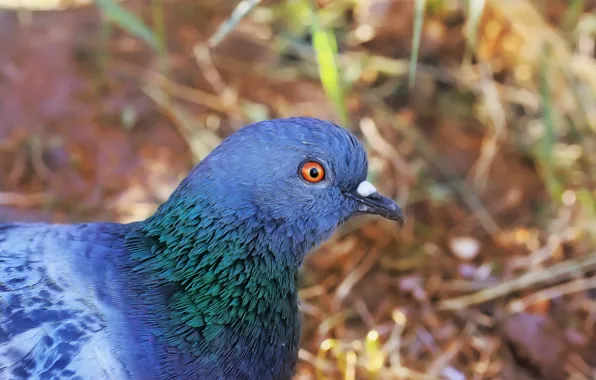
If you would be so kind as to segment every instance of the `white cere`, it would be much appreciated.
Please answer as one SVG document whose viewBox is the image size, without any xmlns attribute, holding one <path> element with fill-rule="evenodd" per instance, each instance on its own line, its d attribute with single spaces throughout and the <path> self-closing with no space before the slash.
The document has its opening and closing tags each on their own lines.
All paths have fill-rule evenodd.
<svg viewBox="0 0 596 380">
<path fill-rule="evenodd" d="M 373 194 L 377 192 L 377 189 L 371 183 L 367 181 L 363 181 L 358 185 L 357 190 L 358 195 L 359 195 L 363 197 L 368 197 Z"/>
</svg>

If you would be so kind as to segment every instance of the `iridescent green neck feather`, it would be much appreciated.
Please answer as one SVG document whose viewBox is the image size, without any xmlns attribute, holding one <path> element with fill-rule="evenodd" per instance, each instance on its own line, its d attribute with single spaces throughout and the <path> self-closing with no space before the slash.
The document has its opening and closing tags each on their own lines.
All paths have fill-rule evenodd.
<svg viewBox="0 0 596 380">
<path fill-rule="evenodd" d="M 132 258 L 138 263 L 134 270 L 154 278 L 156 286 L 169 286 L 174 284 L 176 290 L 169 296 L 164 334 L 168 344 L 198 355 L 204 355 L 206 350 L 218 351 L 213 342 L 224 333 L 238 336 L 243 340 L 256 342 L 267 340 L 267 344 L 280 343 L 288 352 L 296 350 L 300 332 L 296 282 L 299 263 L 293 252 L 274 251 L 275 248 L 293 247 L 287 244 L 271 244 L 270 240 L 286 234 L 284 223 L 263 219 L 246 209 L 226 217 L 219 213 L 214 213 L 211 205 L 194 203 L 184 196 L 174 196 L 144 223 L 139 232 L 129 238 Z M 285 237 L 285 241 L 292 242 L 291 238 Z"/>
</svg>

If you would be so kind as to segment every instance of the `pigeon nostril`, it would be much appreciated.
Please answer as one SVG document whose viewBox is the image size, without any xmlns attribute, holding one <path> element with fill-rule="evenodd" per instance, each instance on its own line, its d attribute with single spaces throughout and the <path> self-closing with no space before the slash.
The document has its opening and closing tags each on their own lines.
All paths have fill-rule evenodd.
<svg viewBox="0 0 596 380">
<path fill-rule="evenodd" d="M 377 193 L 377 189 L 371 183 L 367 181 L 362 181 L 358 186 L 356 191 L 360 196 L 364 197 L 368 197 L 375 193 Z"/>
</svg>

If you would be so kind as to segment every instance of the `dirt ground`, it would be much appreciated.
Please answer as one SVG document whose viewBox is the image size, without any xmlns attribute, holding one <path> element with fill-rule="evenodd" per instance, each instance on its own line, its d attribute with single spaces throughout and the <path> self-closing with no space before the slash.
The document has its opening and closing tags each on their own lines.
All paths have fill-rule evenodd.
<svg viewBox="0 0 596 380">
<path fill-rule="evenodd" d="M 529 42 L 538 28 L 554 33 L 571 58 L 560 65 L 575 73 L 575 34 L 564 27 L 569 7 L 565 2 L 551 0 L 536 9 L 543 22 L 529 33 L 513 18 L 518 11 L 489 2 L 480 23 L 479 43 L 468 70 L 461 65 L 466 55 L 465 12 L 459 7 L 427 11 L 419 53 L 420 66 L 413 87 L 408 88 L 407 67 L 412 51 L 414 2 L 408 1 L 370 1 L 368 6 L 351 5 L 329 13 L 339 42 L 340 64 L 352 84 L 345 94 L 351 129 L 368 145 L 374 182 L 406 207 L 409 222 L 400 230 L 392 222 L 371 218 L 353 220 L 308 259 L 301 277 L 304 325 L 297 378 L 394 379 L 596 379 L 595 221 L 594 132 L 591 109 L 596 98 L 579 85 L 589 82 L 579 75 L 573 86 L 553 79 L 551 99 L 547 97 L 539 59 L 533 59 Z M 0 221 L 131 221 L 145 218 L 165 199 L 197 161 L 228 134 L 250 122 L 266 118 L 301 115 L 340 120 L 319 79 L 309 37 L 287 19 L 292 10 L 267 1 L 214 48 L 207 48 L 206 41 L 234 10 L 234 2 L 169 1 L 164 6 L 167 54 L 159 54 L 122 28 L 114 28 L 102 39 L 106 26 L 95 7 L 20 14 L 10 10 L 0 11 Z M 551 107 L 556 128 L 551 146 L 534 133 L 537 124 L 548 129 Z M 157 18 L 147 3 L 133 0 L 125 5 L 147 21 Z M 575 98 L 565 95 L 568 90 L 586 101 L 580 115 Z M 593 3 L 585 0 L 580 15 L 591 15 Z M 362 25 L 373 25 L 374 38 L 358 37 L 367 30 Z M 322 10 L 345 2 L 319 1 Z M 532 19 L 525 8 L 522 19 L 530 26 Z"/>
</svg>

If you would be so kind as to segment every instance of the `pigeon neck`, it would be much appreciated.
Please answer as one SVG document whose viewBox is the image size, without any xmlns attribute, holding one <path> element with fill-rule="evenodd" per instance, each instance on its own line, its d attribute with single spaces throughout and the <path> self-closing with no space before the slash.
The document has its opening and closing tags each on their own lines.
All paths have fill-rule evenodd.
<svg viewBox="0 0 596 380">
<path fill-rule="evenodd" d="M 296 284 L 299 263 L 288 258 L 295 257 L 293 252 L 272 251 L 278 245 L 270 244 L 270 234 L 283 225 L 258 226 L 244 224 L 240 227 L 232 228 L 229 224 L 203 218 L 176 214 L 184 211 L 174 208 L 166 214 L 159 212 L 142 224 L 137 236 L 129 239 L 130 254 L 137 264 L 134 270 L 147 273 L 147 277 L 175 291 L 167 296 L 167 331 L 164 335 L 168 344 L 190 352 L 196 356 L 204 356 L 208 354 L 229 355 L 240 352 L 250 361 L 251 357 L 264 368 L 292 368 L 296 357 L 300 331 L 297 288 Z M 242 350 L 235 345 L 246 346 L 246 350 Z M 253 349 L 262 345 L 263 349 Z"/>
</svg>

